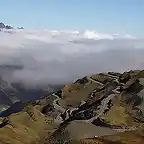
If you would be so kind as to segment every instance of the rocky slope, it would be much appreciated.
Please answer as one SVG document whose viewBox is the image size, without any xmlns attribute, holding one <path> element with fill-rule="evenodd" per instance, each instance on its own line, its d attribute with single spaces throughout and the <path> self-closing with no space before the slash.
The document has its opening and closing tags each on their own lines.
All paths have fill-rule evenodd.
<svg viewBox="0 0 144 144">
<path fill-rule="evenodd" d="M 144 93 L 144 70 L 134 70 L 128 72 L 120 73 L 112 72 L 96 74 L 85 77 L 76 81 L 75 83 L 66 85 L 60 90 L 55 92 L 40 100 L 32 101 L 24 103 L 24 108 L 21 112 L 1 116 L 0 133 L 0 142 L 10 144 L 16 143 L 17 144 L 36 144 L 34 143 L 43 144 L 95 144 L 140 144 L 144 142 L 144 103 L 143 99 Z M 15 104 L 16 105 L 18 103 L 14 103 L 11 107 Z"/>
</svg>

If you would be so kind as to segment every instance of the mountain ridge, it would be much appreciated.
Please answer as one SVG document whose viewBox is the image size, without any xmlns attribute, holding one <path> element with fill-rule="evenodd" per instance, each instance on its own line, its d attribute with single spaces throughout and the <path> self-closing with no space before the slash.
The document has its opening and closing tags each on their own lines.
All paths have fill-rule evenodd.
<svg viewBox="0 0 144 144">
<path fill-rule="evenodd" d="M 20 112 L 11 114 L 5 118 L 1 118 L 1 125 L 3 126 L 0 130 L 0 141 L 4 142 L 21 144 L 20 143 L 30 144 L 34 143 L 41 144 L 45 144 L 49 143 L 52 144 L 56 143 L 77 144 L 92 144 L 96 143 L 101 144 L 128 144 L 130 143 L 135 144 L 139 144 L 144 142 L 144 112 L 143 108 L 144 84 L 144 70 L 132 70 L 127 72 L 121 73 L 111 72 L 95 74 L 84 77 L 78 80 L 71 84 L 66 85 L 61 89 L 39 100 L 31 101 L 24 103 L 24 109 Z M 11 137 L 6 136 L 14 130 L 14 132 Z"/>
<path fill-rule="evenodd" d="M 13 29 L 13 27 L 9 25 L 6 25 L 2 22 L 0 22 L 0 29 Z M 25 29 L 22 27 L 18 27 L 18 29 Z"/>
</svg>

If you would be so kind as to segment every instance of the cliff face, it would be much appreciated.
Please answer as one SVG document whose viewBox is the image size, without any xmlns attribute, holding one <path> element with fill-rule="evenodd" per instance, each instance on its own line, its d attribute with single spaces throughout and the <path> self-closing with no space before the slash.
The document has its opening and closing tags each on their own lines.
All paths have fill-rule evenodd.
<svg viewBox="0 0 144 144">
<path fill-rule="evenodd" d="M 0 140 L 1 143 L 20 144 L 49 143 L 53 144 L 57 143 L 76 144 L 92 144 L 96 143 L 101 144 L 139 144 L 144 143 L 144 104 L 143 100 L 144 92 L 144 70 L 136 70 L 122 73 L 110 72 L 91 75 L 78 80 L 74 84 L 65 85 L 64 88 L 40 100 L 32 101 L 23 104 L 25 108 L 20 112 L 11 114 L 5 117 L 1 117 Z"/>
</svg>

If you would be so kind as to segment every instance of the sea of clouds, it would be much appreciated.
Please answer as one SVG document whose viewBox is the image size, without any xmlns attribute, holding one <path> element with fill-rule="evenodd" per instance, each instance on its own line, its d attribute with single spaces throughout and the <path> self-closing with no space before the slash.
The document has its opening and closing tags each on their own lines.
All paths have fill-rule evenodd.
<svg viewBox="0 0 144 144">
<path fill-rule="evenodd" d="M 127 70 L 144 68 L 144 39 L 131 36 L 127 34 L 123 35 L 115 34 L 107 34 L 99 33 L 95 31 L 73 31 L 67 30 L 63 31 L 49 30 L 0 30 L 0 65 L 22 65 L 24 69 L 20 70 L 8 70 L 8 72 L 4 71 L 2 74 L 3 78 L 11 82 L 21 82 L 25 84 L 33 85 L 52 84 L 61 84 L 71 82 L 86 75 L 95 73 L 111 71 L 122 72 Z"/>
</svg>

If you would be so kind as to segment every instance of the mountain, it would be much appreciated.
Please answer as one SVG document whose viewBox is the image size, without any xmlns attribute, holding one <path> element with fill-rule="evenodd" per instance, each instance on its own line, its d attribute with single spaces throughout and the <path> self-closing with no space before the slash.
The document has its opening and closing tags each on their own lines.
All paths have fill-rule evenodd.
<svg viewBox="0 0 144 144">
<path fill-rule="evenodd" d="M 24 83 L 20 82 L 9 82 L 9 78 L 8 77 L 13 74 L 16 70 L 22 70 L 24 67 L 21 65 L 5 64 L 1 64 L 0 67 L 0 99 L 0 103 L 1 105 L 5 105 L 9 106 L 14 103 L 18 101 L 26 102 L 32 100 L 37 100 L 48 95 L 54 91 L 58 90 L 58 89 L 63 87 L 63 85 L 51 85 L 49 84 L 37 87 L 26 87 Z M 7 80 L 3 78 L 6 77 L 7 79 Z"/>
<path fill-rule="evenodd" d="M 5 25 L 5 24 L 1 22 L 0 25 L 0 29 L 13 29 L 13 27 L 9 25 Z M 25 29 L 23 27 L 19 27 L 18 29 Z"/>
<path fill-rule="evenodd" d="M 5 24 L 1 22 L 0 25 L 0 29 L 4 29 L 2 28 L 9 29 L 13 29 L 13 27 L 8 25 L 5 25 Z"/>
<path fill-rule="evenodd" d="M 127 72 L 121 73 L 114 72 L 102 73 L 90 75 L 78 80 L 74 83 L 65 85 L 63 88 L 38 100 L 34 100 L 26 102 L 17 101 L 12 104 L 9 108 L 5 108 L 5 105 L 0 107 L 7 110 L 2 110 L 0 114 L 1 118 L 0 131 L 0 141 L 2 144 L 6 143 L 15 144 L 13 143 L 20 144 L 140 144 L 144 143 L 144 103 L 143 99 L 144 93 L 144 70 L 132 70 Z M 15 111 L 19 104 L 23 104 L 23 109 L 18 112 Z"/>
<path fill-rule="evenodd" d="M 1 21 L 0 26 L 0 28 L 5 28 L 5 23 L 4 25 Z"/>
<path fill-rule="evenodd" d="M 19 27 L 16 29 L 24 29 L 24 27 Z"/>
<path fill-rule="evenodd" d="M 21 83 L 10 83 L 2 79 L 0 81 L 0 93 L 1 91 L 0 100 L 0 105 L 5 105 L 9 106 L 14 103 L 18 101 L 26 102 L 28 101 L 41 99 L 41 98 L 46 96 L 53 92 L 53 91 L 58 90 L 58 89 L 63 87 L 63 85 L 47 85 L 47 88 L 45 88 L 46 86 L 43 88 L 44 87 L 37 88 L 39 87 L 35 88 L 30 88 L 32 87 L 27 88 Z"/>
</svg>

